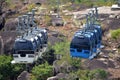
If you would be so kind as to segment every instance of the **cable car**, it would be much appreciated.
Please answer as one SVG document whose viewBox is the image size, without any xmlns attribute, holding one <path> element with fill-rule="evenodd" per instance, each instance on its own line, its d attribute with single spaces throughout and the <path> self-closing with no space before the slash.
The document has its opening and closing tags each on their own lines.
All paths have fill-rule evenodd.
<svg viewBox="0 0 120 80">
<path fill-rule="evenodd" d="M 33 15 L 35 14 L 31 14 L 31 13 L 27 15 L 23 15 L 23 16 L 18 18 L 18 22 L 17 31 L 21 34 L 19 38 L 16 38 L 13 48 L 13 59 L 15 60 L 11 61 L 12 64 L 17 63 L 26 63 L 24 64 L 33 63 L 35 62 L 39 59 L 37 58 L 40 58 L 43 52 L 45 52 L 46 48 L 47 48 L 47 44 L 48 38 L 47 30 L 41 28 L 37 28 L 37 25 L 30 21 L 33 21 L 34 16 Z M 30 25 L 31 22 L 34 26 L 30 27 L 31 23 Z M 46 45 L 45 47 L 43 46 Z"/>
<path fill-rule="evenodd" d="M 37 60 L 38 57 L 37 52 L 37 44 L 35 39 L 33 38 L 29 38 L 31 37 L 24 39 L 23 37 L 21 38 L 17 38 L 15 41 L 13 49 L 13 55 L 14 61 L 13 59 L 12 63 L 32 63 Z"/>
<path fill-rule="evenodd" d="M 91 59 L 95 57 L 96 55 L 97 57 L 97 53 L 98 55 L 100 51 L 98 50 L 97 45 L 97 40 L 98 42 L 97 38 L 96 33 L 93 31 L 88 30 L 84 33 L 90 35 L 90 38 L 93 46 L 92 50 L 93 50 L 92 56 L 90 57 Z M 83 31 L 81 30 L 79 30 L 75 33 L 81 33 L 81 35 Z"/>
<path fill-rule="evenodd" d="M 92 56 L 93 50 L 92 51 L 93 48 L 92 43 L 90 37 L 90 35 L 86 34 L 76 34 L 73 38 L 70 45 L 70 51 L 71 57 L 77 57 L 86 58 L 90 58 Z"/>
<path fill-rule="evenodd" d="M 88 30 L 94 31 L 96 34 L 98 42 L 97 43 L 97 48 L 100 48 L 101 44 L 102 36 L 102 31 L 100 26 L 95 25 L 91 25 L 91 26 Z"/>
<path fill-rule="evenodd" d="M 84 34 L 86 34 L 90 36 L 91 41 L 93 48 L 93 52 L 96 52 L 97 50 L 96 46 L 95 45 L 95 35 L 91 32 L 85 31 Z M 83 32 L 83 30 L 78 30 L 75 34 L 76 36 L 76 33 L 79 34 L 77 33 L 82 34 Z"/>
<path fill-rule="evenodd" d="M 89 29 L 85 32 L 89 32 L 93 33 L 94 36 L 93 37 L 94 41 L 95 39 L 95 44 L 94 53 L 92 58 L 93 58 L 99 54 L 100 52 L 99 45 L 100 45 L 98 33 L 99 33 L 96 29 L 90 30 Z"/>
<path fill-rule="evenodd" d="M 95 13 L 94 15 L 94 11 L 93 10 L 91 14 L 90 12 L 87 16 L 86 14 L 86 23 L 83 29 L 82 30 L 78 30 L 74 35 L 70 45 L 70 53 L 71 57 L 78 57 L 83 58 L 92 59 L 100 53 L 101 44 L 102 36 L 102 32 L 101 27 L 100 25 L 95 23 L 95 21 L 93 19 L 94 17 L 95 19 L 95 15 L 96 15 L 96 18 L 97 18 L 97 8 L 96 10 L 96 14 Z"/>
<path fill-rule="evenodd" d="M 41 33 L 42 34 L 44 39 L 44 43 L 47 44 L 48 40 L 48 37 L 47 30 L 43 28 L 34 27 L 33 30 L 33 31 L 37 31 Z"/>
<path fill-rule="evenodd" d="M 37 36 L 40 42 L 40 48 L 42 49 L 44 46 L 44 37 L 40 32 L 33 30 L 35 31 L 31 31 L 29 34 L 36 36 Z"/>
<path fill-rule="evenodd" d="M 32 38 L 36 40 L 35 41 L 37 46 L 36 49 L 37 47 L 37 52 L 41 51 L 40 50 L 41 44 L 42 46 L 40 38 L 36 35 L 30 34 L 32 33 L 28 33 L 24 35 L 24 39 Z"/>
<path fill-rule="evenodd" d="M 97 47 L 100 48 L 101 48 L 102 35 L 102 30 L 100 24 L 96 23 L 98 16 L 98 11 L 96 6 L 95 9 L 95 14 L 93 9 L 92 12 L 93 13 L 89 13 L 90 21 L 90 25 L 91 23 L 90 28 L 95 29 L 99 32 L 97 34 L 99 37 L 99 43 Z"/>
<path fill-rule="evenodd" d="M 102 35 L 102 30 L 100 25 L 96 24 L 93 25 L 93 26 L 98 32 L 99 39 L 99 43 L 98 47 L 101 48 Z"/>
</svg>

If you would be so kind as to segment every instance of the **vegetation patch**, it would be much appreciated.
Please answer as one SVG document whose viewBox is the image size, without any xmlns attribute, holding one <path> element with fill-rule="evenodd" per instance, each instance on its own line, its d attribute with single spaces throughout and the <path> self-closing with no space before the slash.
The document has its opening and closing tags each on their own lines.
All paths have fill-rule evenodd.
<svg viewBox="0 0 120 80">
<path fill-rule="evenodd" d="M 31 80 L 47 80 L 47 78 L 53 76 L 53 69 L 51 65 L 49 65 L 46 61 L 46 63 L 33 67 L 32 72 Z"/>
<path fill-rule="evenodd" d="M 0 56 L 0 80 L 15 80 L 21 72 L 25 69 L 25 65 L 19 64 L 11 64 L 12 58 L 11 56 L 1 55 Z"/>
<path fill-rule="evenodd" d="M 101 69 L 96 69 L 91 71 L 89 70 L 78 70 L 76 74 L 77 74 L 77 75 L 80 79 L 81 80 L 99 80 L 97 79 L 102 80 L 106 80 L 108 74 L 105 70 Z"/>
<path fill-rule="evenodd" d="M 116 29 L 118 30 L 111 30 L 111 36 L 113 39 L 117 39 L 120 38 L 120 29 Z"/>
</svg>

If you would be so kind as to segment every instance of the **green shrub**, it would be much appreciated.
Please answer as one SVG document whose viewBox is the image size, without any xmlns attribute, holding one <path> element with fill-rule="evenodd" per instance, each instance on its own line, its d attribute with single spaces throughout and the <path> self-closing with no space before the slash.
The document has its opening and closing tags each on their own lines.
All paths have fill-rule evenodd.
<svg viewBox="0 0 120 80">
<path fill-rule="evenodd" d="M 81 63 L 81 59 L 79 58 L 71 58 L 70 64 L 74 67 L 78 69 L 79 68 L 80 68 Z"/>
<path fill-rule="evenodd" d="M 78 70 L 76 74 L 79 78 L 81 80 L 90 80 L 88 76 L 88 75 L 90 71 L 88 70 Z"/>
<path fill-rule="evenodd" d="M 47 80 L 48 77 L 53 76 L 53 69 L 51 65 L 49 65 L 46 61 L 46 63 L 33 67 L 32 72 L 32 80 Z"/>
<path fill-rule="evenodd" d="M 107 72 L 105 70 L 101 69 L 97 69 L 90 71 L 89 75 L 90 79 L 97 79 L 95 80 L 99 79 L 103 79 L 102 80 L 106 78 L 107 78 Z"/>
<path fill-rule="evenodd" d="M 107 76 L 108 75 L 106 71 L 102 69 L 97 69 L 93 70 L 89 71 L 91 70 L 79 70 L 76 72 L 77 76 L 81 79 L 79 80 L 106 80 Z"/>
<path fill-rule="evenodd" d="M 17 64 L 11 64 L 12 58 L 11 56 L 0 55 L 0 80 L 13 80 L 13 79 L 18 77 L 18 76 L 23 70 L 25 68 L 24 65 L 20 64 L 21 65 Z"/>
<path fill-rule="evenodd" d="M 118 30 L 112 30 L 111 33 L 111 37 L 114 39 L 118 39 L 120 36 L 120 29 L 116 29 Z"/>
<path fill-rule="evenodd" d="M 52 48 L 55 50 L 55 54 L 62 54 L 63 55 L 69 52 L 69 48 L 70 42 L 66 40 L 66 41 L 56 43 Z"/>
</svg>

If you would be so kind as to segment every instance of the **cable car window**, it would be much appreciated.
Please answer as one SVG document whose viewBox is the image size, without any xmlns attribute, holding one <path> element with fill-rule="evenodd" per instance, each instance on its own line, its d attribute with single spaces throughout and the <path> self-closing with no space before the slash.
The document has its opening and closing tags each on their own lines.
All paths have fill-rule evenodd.
<svg viewBox="0 0 120 80">
<path fill-rule="evenodd" d="M 29 51 L 18 51 L 18 54 L 34 54 L 34 51 L 33 51 L 27 50 Z"/>
<path fill-rule="evenodd" d="M 85 45 L 89 45 L 89 42 L 88 38 L 83 38 L 75 37 L 72 41 L 73 44 L 78 44 Z"/>
<path fill-rule="evenodd" d="M 31 43 L 27 42 L 16 42 L 15 45 L 15 50 L 32 50 L 33 48 Z"/>
<path fill-rule="evenodd" d="M 81 49 L 90 50 L 89 40 L 84 38 L 85 39 L 77 38 L 77 37 L 73 39 L 70 46 L 72 48 L 76 48 Z"/>
<path fill-rule="evenodd" d="M 71 43 L 70 47 L 73 48 L 81 49 L 82 51 L 82 49 L 89 50 L 90 50 L 90 45 L 82 45 L 80 44 L 76 45 L 78 44 L 73 44 Z"/>
</svg>

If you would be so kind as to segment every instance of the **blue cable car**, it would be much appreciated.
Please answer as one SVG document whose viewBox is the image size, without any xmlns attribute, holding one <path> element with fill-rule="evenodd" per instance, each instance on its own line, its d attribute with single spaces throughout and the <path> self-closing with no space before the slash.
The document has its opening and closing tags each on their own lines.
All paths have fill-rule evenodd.
<svg viewBox="0 0 120 80">
<path fill-rule="evenodd" d="M 93 58 L 99 54 L 100 52 L 100 51 L 99 47 L 100 49 L 99 45 L 100 45 L 98 33 L 100 33 L 95 29 L 93 30 L 87 30 L 87 32 L 92 32 L 94 34 L 95 46 L 94 53 L 92 57 Z"/>
<path fill-rule="evenodd" d="M 96 30 L 92 31 L 94 30 L 86 30 L 85 34 L 91 35 L 91 38 L 93 46 L 93 52 L 91 58 L 91 59 L 98 55 L 100 52 L 100 51 L 97 46 L 98 46 L 99 42 L 98 41 L 98 37 L 96 32 L 98 31 Z M 79 30 L 75 33 L 81 33 L 82 31 L 83 30 Z"/>
<path fill-rule="evenodd" d="M 102 30 L 100 24 L 98 24 L 96 23 L 98 16 L 98 12 L 97 8 L 95 8 L 95 14 L 93 9 L 92 12 L 93 13 L 89 13 L 90 21 L 90 25 L 91 23 L 90 28 L 95 29 L 98 31 L 97 36 L 98 34 L 99 42 L 99 43 L 97 47 L 100 48 L 101 48 L 102 35 Z"/>
<path fill-rule="evenodd" d="M 91 59 L 95 57 L 96 55 L 97 57 L 97 54 L 101 51 L 99 50 L 98 50 L 100 43 L 100 38 L 99 40 L 100 34 L 97 29 L 96 30 L 93 26 L 92 28 L 90 27 L 91 28 L 87 27 L 84 32 L 84 36 L 85 34 L 88 35 L 89 35 L 89 39 L 91 40 L 92 52 L 90 56 L 89 55 L 89 59 Z M 79 33 L 79 36 L 81 33 L 81 36 L 84 29 L 82 30 L 78 30 L 75 34 L 74 36 Z M 70 53 L 74 53 L 72 52 L 71 51 L 74 51 L 72 50 L 71 49 L 71 47 L 70 50 Z M 73 57 L 74 57 L 72 54 L 70 55 Z M 82 57 L 80 58 L 84 58 L 86 57 Z M 77 50 L 76 53 L 77 54 Z M 78 51 L 78 53 L 79 53 L 79 52 Z M 83 54 L 84 54 L 84 53 L 83 52 Z M 80 57 L 81 56 L 79 56 L 79 57 Z M 77 57 L 78 57 L 78 56 L 77 56 Z"/>
<path fill-rule="evenodd" d="M 100 53 L 101 44 L 102 36 L 102 30 L 100 25 L 96 24 L 95 25 L 95 21 L 96 19 L 93 20 L 93 18 L 95 18 L 94 10 L 93 12 L 92 10 L 92 15 L 90 12 L 87 16 L 86 14 L 86 21 L 85 28 L 84 28 L 81 30 L 79 30 L 75 33 L 70 45 L 70 53 L 71 57 L 78 57 L 83 58 L 92 59 Z M 96 11 L 96 16 L 97 14 L 97 9 Z"/>
<path fill-rule="evenodd" d="M 102 36 L 102 32 L 101 27 L 96 25 L 97 26 L 93 25 L 92 24 L 91 28 L 87 29 L 90 30 L 95 31 L 96 32 L 97 40 L 98 38 L 97 48 L 100 48 L 101 44 Z"/>
<path fill-rule="evenodd" d="M 90 58 L 91 57 L 93 52 L 92 47 L 93 49 L 92 43 L 90 37 L 90 35 L 86 34 L 76 34 L 73 38 L 70 45 L 70 51 L 71 57 L 77 57 L 86 58 Z"/>
<path fill-rule="evenodd" d="M 90 30 L 92 29 L 88 29 L 87 32 L 89 32 L 93 33 L 95 37 L 94 36 L 95 43 L 95 47 L 98 48 L 99 42 L 99 36 L 97 35 L 99 35 L 97 30 L 95 29 Z"/>
<path fill-rule="evenodd" d="M 93 52 L 96 52 L 97 50 L 95 43 L 95 35 L 91 32 L 85 31 L 84 34 L 86 34 L 90 35 L 91 42 L 93 47 Z M 81 30 L 80 30 L 75 33 L 78 33 L 82 34 L 84 32 Z M 75 34 L 75 35 L 76 35 L 77 34 Z"/>
<path fill-rule="evenodd" d="M 96 24 L 93 25 L 95 29 L 99 32 L 99 36 L 98 34 L 99 38 L 99 43 L 98 47 L 100 48 L 101 47 L 102 35 L 102 30 L 100 25 Z"/>
</svg>

